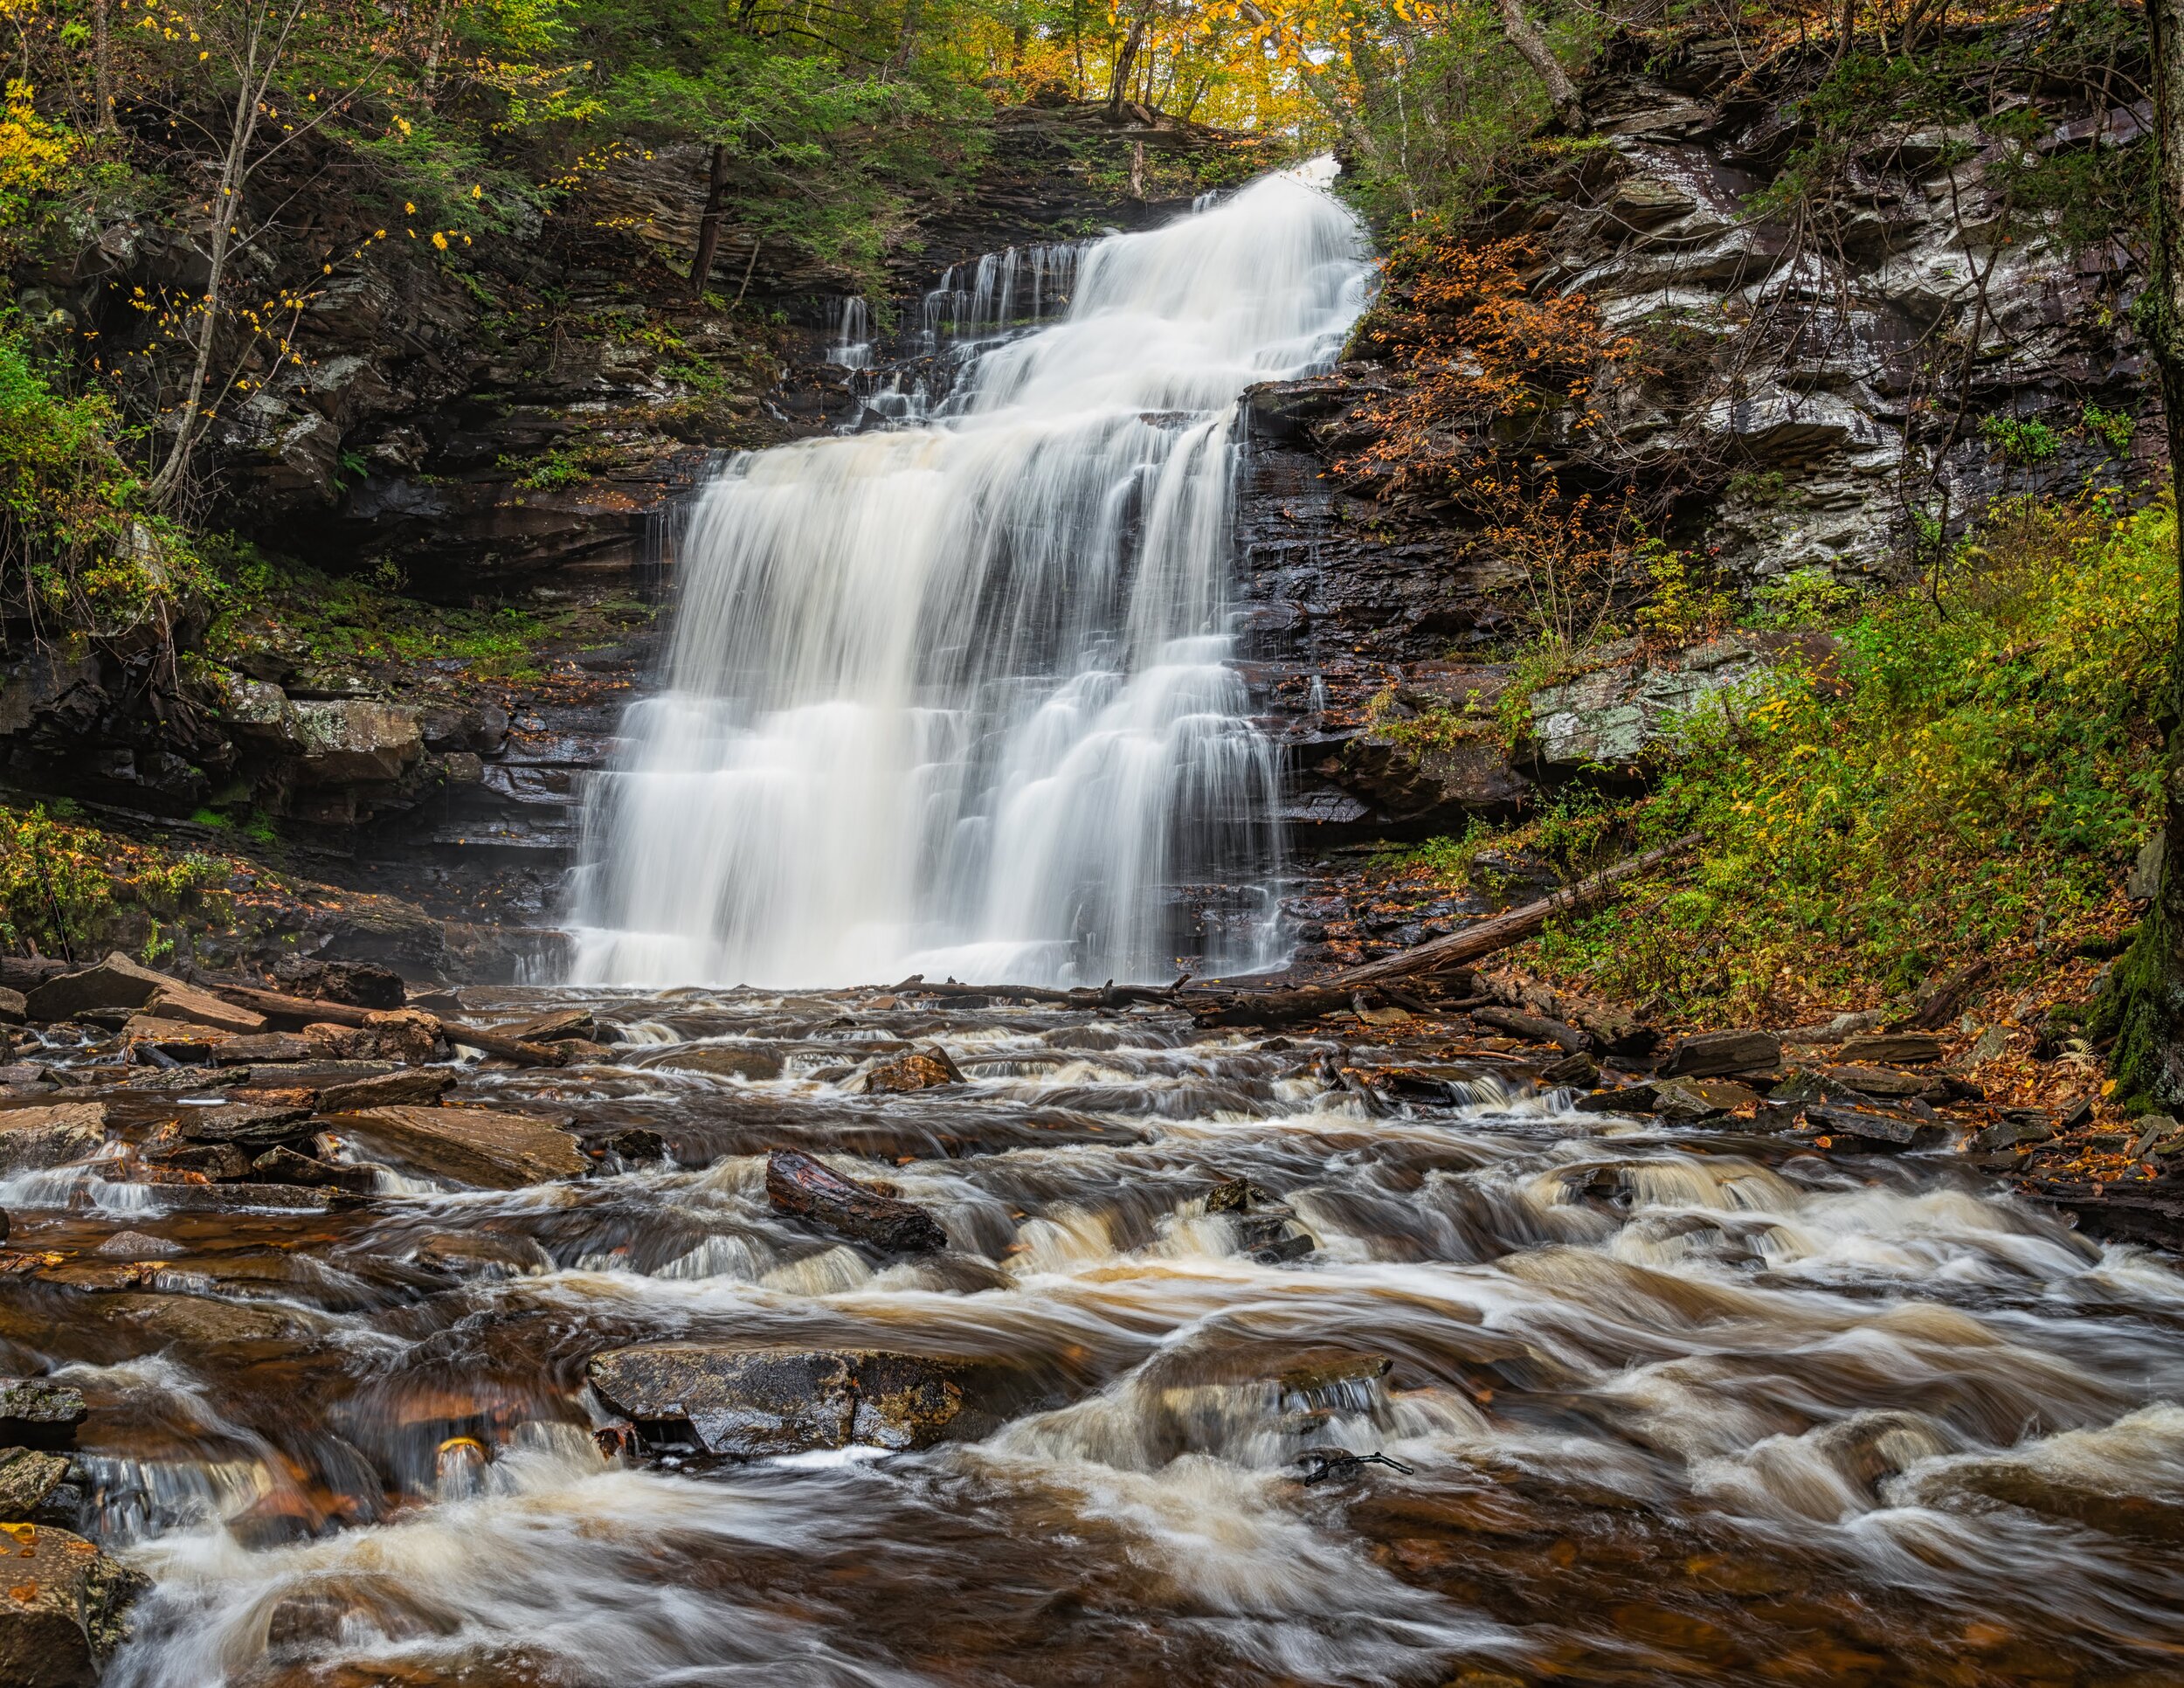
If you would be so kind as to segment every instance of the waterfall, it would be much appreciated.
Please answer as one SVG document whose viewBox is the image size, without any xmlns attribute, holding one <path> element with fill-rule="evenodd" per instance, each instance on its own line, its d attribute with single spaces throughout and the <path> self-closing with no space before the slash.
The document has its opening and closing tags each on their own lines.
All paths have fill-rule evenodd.
<svg viewBox="0 0 2184 1688">
<path fill-rule="evenodd" d="M 822 984 L 925 974 L 1000 983 L 1166 979 L 1185 957 L 1212 972 L 1274 964 L 1278 764 L 1230 659 L 1231 520 L 1238 397 L 1249 386 L 1326 366 L 1367 301 L 1370 271 L 1358 222 L 1324 190 L 1328 165 L 1271 176 L 1158 230 L 986 263 L 927 309 L 930 332 L 977 335 L 945 398 L 916 421 L 739 456 L 702 494 L 684 543 L 665 688 L 627 711 L 619 761 L 585 792 L 583 854 L 573 880 L 574 970 L 580 981 Z M 1261 888 L 1245 917 L 1197 932 L 1191 888 L 1242 880 Z M 1035 318 L 1065 286 L 1067 308 L 1042 327 Z"/>
</svg>

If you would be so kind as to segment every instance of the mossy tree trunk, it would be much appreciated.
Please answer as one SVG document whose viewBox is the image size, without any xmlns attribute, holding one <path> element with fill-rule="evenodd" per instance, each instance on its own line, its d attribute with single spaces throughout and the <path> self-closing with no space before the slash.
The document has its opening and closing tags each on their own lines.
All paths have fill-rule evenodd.
<svg viewBox="0 0 2184 1688">
<path fill-rule="evenodd" d="M 2181 618 L 2160 711 L 2167 738 L 2163 785 L 2164 847 L 2159 887 L 2130 950 L 2118 965 L 2091 1019 L 2095 1035 L 2116 1039 L 2110 1057 L 2118 1099 L 2135 1108 L 2172 1110 L 2184 1107 L 2184 614 Z M 2173 488 L 2184 474 L 2184 0 L 2147 0 L 2159 165 L 2155 211 L 2153 301 L 2148 324 L 2163 388 Z"/>
</svg>

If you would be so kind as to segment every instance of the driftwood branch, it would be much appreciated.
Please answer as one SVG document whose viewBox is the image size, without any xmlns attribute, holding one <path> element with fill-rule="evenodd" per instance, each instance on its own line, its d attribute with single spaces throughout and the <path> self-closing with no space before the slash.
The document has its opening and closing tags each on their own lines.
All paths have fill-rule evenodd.
<svg viewBox="0 0 2184 1688">
<path fill-rule="evenodd" d="M 1337 972 L 1320 983 L 1331 987 L 1351 987 L 1446 969 L 1480 959 L 1538 934 L 1554 916 L 1586 910 L 1606 901 L 1615 886 L 1685 852 L 1697 842 L 1697 834 L 1687 834 L 1672 842 L 1631 857 L 1536 902 L 1389 956 Z"/>
</svg>

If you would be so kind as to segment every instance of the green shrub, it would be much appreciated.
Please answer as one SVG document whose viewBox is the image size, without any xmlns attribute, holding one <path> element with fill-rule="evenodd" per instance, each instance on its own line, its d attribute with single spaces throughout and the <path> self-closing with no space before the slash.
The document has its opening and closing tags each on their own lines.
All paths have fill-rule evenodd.
<svg viewBox="0 0 2184 1688">
<path fill-rule="evenodd" d="M 1873 600 L 1843 632 L 1831 673 L 1783 667 L 1686 723 L 1684 750 L 1651 794 L 1620 815 L 1625 841 L 1640 846 L 1695 832 L 1702 841 L 1695 870 L 1663 875 L 1607 912 L 1551 932 L 1541 943 L 1545 965 L 1613 993 L 1697 1017 L 1764 1016 L 1772 1002 L 1820 993 L 1840 1001 L 1885 1000 L 1962 958 L 2059 940 L 2114 913 L 2118 876 L 2157 808 L 2159 735 L 2152 721 L 2176 625 L 2175 519 L 2167 503 L 2119 516 L 2099 500 L 2068 505 L 2020 498 L 1999 504 L 1960 557 L 1962 569 L 1940 606 L 1914 592 Z"/>
</svg>

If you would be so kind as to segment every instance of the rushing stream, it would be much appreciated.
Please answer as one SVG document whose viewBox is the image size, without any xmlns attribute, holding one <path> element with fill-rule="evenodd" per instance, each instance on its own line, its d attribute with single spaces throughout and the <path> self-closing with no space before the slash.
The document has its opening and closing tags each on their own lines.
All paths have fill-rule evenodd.
<svg viewBox="0 0 2184 1688">
<path fill-rule="evenodd" d="M 672 1160 L 511 1192 L 462 1191 L 392 1173 L 363 1204 L 311 1213 L 187 1211 L 165 1192 L 63 1169 L 0 1185 L 17 1249 L 118 1259 L 163 1255 L 145 1288 L 21 1279 L 8 1284 L 0 1359 L 81 1388 L 88 1529 L 159 1580 L 107 1679 L 134 1688 L 786 1684 L 2175 1684 L 2184 1661 L 2184 1277 L 2132 1249 L 2099 1247 L 1973 1185 L 1946 1155 L 1828 1159 L 1788 1142 L 1577 1114 L 1507 1058 L 1194 1030 L 1179 1014 L 926 1006 L 877 993 L 586 995 L 625 1041 L 612 1064 L 467 1073 L 460 1099 L 661 1135 Z M 601 1455 L 583 1362 L 599 1349 L 662 1339 L 984 1357 L 1010 1369 L 1019 1393 L 974 1438 L 889 1456 L 874 1449 L 672 1469 Z M 770 1209 L 761 1155 L 805 1147 L 930 1208 L 950 1240 L 944 1254 L 895 1261 Z M 965 1082 L 902 1096 L 862 1094 L 860 1076 L 914 1041 L 950 1051 Z M 1261 1261 L 1268 1221 L 1206 1211 L 1216 1185 L 1243 1176 L 1287 1208 L 1288 1260 Z M 571 997 L 469 991 L 471 1018 L 513 1017 Z M 114 1103 L 126 1119 L 171 1113 L 187 1090 Z M 1304 1481 L 1333 1449 L 1392 1458 Z"/>
<path fill-rule="evenodd" d="M 1303 176 L 1277 175 L 1158 231 L 985 263 L 929 298 L 923 338 L 946 349 L 947 394 L 875 394 L 864 431 L 743 456 L 702 495 L 681 551 L 679 598 L 664 689 L 631 709 L 623 762 L 593 785 L 575 917 L 577 979 L 615 982 L 849 983 L 909 974 L 1056 982 L 1170 979 L 1183 952 L 1206 972 L 1241 972 L 1273 963 L 1277 765 L 1230 660 L 1231 503 L 1238 397 L 1253 384 L 1300 375 L 1330 361 L 1366 301 L 1369 271 L 1356 218 Z M 1259 889 L 1201 937 L 1180 887 L 1239 878 Z M 867 314 L 845 310 L 833 361 L 868 368 Z"/>
</svg>

